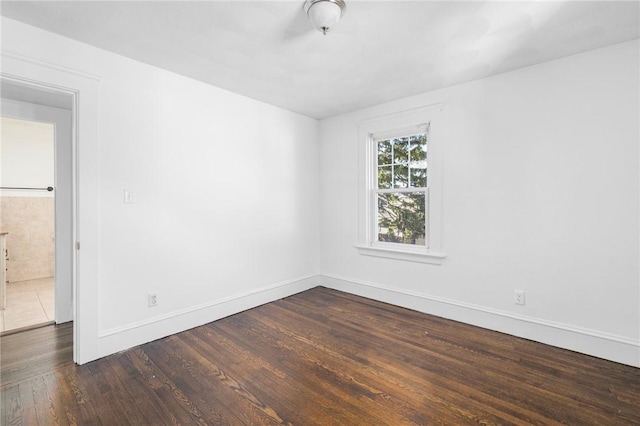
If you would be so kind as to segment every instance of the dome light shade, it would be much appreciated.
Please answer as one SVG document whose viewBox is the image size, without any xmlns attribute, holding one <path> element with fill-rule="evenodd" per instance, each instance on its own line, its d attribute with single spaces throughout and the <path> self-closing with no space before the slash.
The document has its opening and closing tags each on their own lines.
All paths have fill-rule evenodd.
<svg viewBox="0 0 640 426">
<path fill-rule="evenodd" d="M 346 7 L 345 0 L 306 0 L 304 5 L 305 11 L 309 19 L 314 27 L 325 34 L 337 23 L 344 14 Z"/>
</svg>

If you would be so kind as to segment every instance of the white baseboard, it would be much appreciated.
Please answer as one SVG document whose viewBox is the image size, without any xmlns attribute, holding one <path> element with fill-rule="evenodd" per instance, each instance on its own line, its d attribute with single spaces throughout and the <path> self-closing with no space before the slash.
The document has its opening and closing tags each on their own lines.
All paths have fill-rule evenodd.
<svg viewBox="0 0 640 426">
<path fill-rule="evenodd" d="M 312 288 L 319 285 L 426 313 L 466 323 L 625 364 L 640 368 L 640 341 L 625 337 L 560 323 L 534 318 L 425 294 L 394 288 L 388 286 L 330 274 L 324 274 L 297 278 L 188 308 L 100 332 L 98 353 L 95 359 L 196 327 Z"/>
<path fill-rule="evenodd" d="M 134 323 L 100 332 L 98 341 L 99 345 L 96 359 L 136 346 L 196 327 L 229 316 L 318 286 L 318 275 L 313 275 L 294 279 L 266 286 L 247 292 L 238 294 L 225 298 L 208 302 L 179 311 L 175 311 Z"/>
<path fill-rule="evenodd" d="M 316 281 L 323 286 L 422 312 L 501 332 L 539 342 L 609 360 L 633 366 L 640 367 L 640 341 L 625 337 L 551 321 L 530 317 L 424 294 L 330 274 L 321 274 Z"/>
</svg>

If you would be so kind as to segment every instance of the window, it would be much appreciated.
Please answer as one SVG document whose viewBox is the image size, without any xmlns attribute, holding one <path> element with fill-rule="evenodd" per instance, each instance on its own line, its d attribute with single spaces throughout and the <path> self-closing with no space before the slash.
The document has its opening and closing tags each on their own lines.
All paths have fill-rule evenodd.
<svg viewBox="0 0 640 426">
<path fill-rule="evenodd" d="M 376 223 L 374 240 L 381 242 L 427 246 L 426 206 L 427 200 L 427 143 L 428 125 L 425 128 L 418 133 L 388 138 L 373 139 L 377 149 L 376 158 L 376 184 L 374 190 L 374 218 Z"/>
<path fill-rule="evenodd" d="M 357 247 L 360 254 L 428 263 L 440 264 L 445 256 L 440 252 L 441 238 L 441 203 L 439 151 L 436 143 L 432 143 L 437 137 L 437 116 L 442 107 L 436 105 L 366 121 L 360 124 L 360 168 L 362 180 L 359 203 L 360 225 Z"/>
</svg>

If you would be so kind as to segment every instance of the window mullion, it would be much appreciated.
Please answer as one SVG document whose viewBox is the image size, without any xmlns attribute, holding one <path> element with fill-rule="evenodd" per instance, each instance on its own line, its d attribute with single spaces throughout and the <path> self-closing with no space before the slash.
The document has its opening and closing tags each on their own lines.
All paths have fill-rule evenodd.
<svg viewBox="0 0 640 426">
<path fill-rule="evenodd" d="M 412 143 L 410 137 L 407 144 L 407 163 L 406 168 L 407 166 L 407 187 L 411 187 L 411 170 L 410 166 L 411 162 L 411 147 Z"/>
<path fill-rule="evenodd" d="M 428 187 L 416 187 L 414 188 L 395 188 L 383 189 L 377 188 L 379 189 L 374 189 L 375 192 L 380 193 L 405 193 L 422 192 L 426 192 L 426 191 Z"/>
<path fill-rule="evenodd" d="M 391 148 L 391 179 L 390 183 L 392 189 L 395 185 L 395 145 L 392 140 L 390 140 Z"/>
</svg>

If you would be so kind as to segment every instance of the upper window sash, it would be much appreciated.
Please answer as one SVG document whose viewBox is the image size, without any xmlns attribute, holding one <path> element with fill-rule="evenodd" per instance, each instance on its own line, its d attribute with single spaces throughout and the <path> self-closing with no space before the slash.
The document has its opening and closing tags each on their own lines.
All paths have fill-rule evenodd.
<svg viewBox="0 0 640 426">
<path fill-rule="evenodd" d="M 374 146 L 371 150 L 371 160 L 375 167 L 375 187 L 379 189 L 394 188 L 412 188 L 427 187 L 427 175 L 428 125 L 413 127 L 408 130 L 399 130 L 389 136 L 381 137 L 377 135 L 370 135 L 371 142 Z"/>
</svg>

